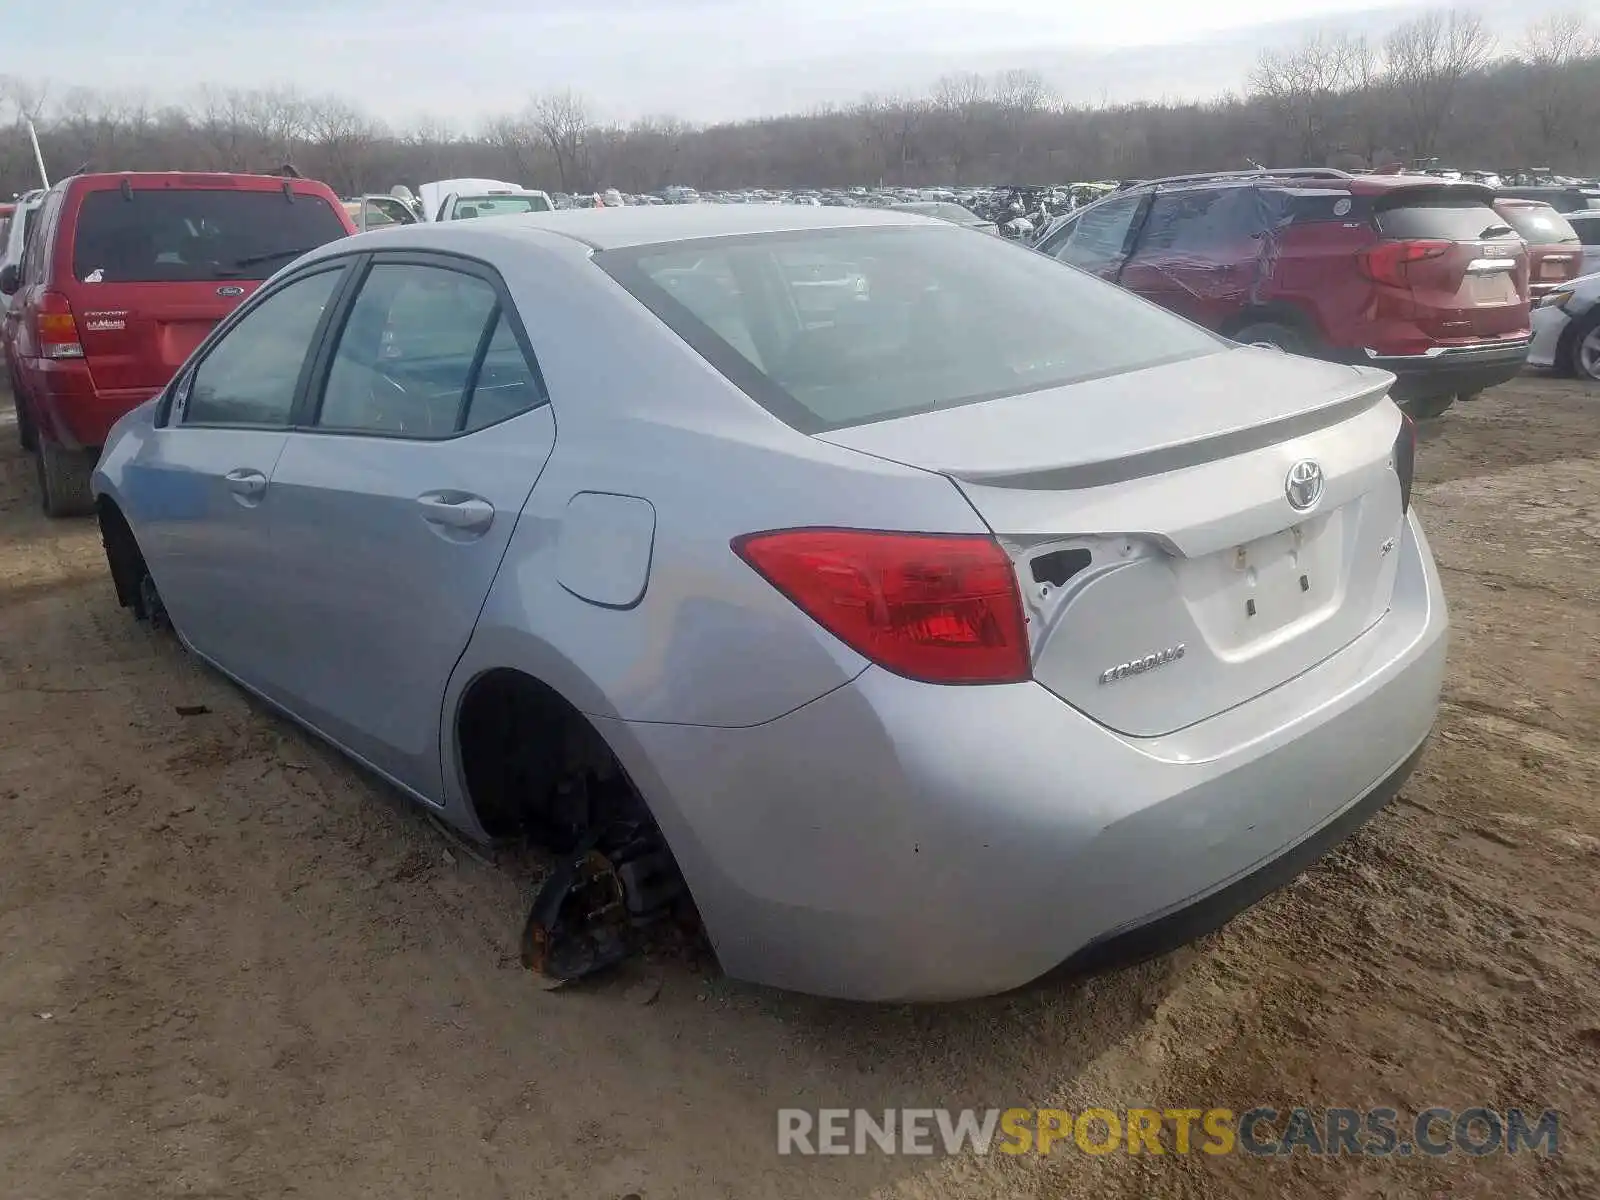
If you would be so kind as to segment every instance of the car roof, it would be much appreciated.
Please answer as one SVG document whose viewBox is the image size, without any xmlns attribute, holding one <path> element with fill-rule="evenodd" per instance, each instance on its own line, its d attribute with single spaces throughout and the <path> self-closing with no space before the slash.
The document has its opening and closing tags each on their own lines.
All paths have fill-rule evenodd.
<svg viewBox="0 0 1600 1200">
<path fill-rule="evenodd" d="M 220 172 L 161 172 L 142 171 L 89 173 L 70 176 L 57 185 L 68 190 L 85 191 L 111 190 L 121 187 L 125 181 L 132 188 L 164 188 L 169 187 L 214 188 L 226 190 L 269 191 L 286 188 L 298 192 L 329 193 L 328 185 L 319 180 L 289 176 Z"/>
<path fill-rule="evenodd" d="M 534 232 L 559 234 L 598 251 L 715 237 L 841 228 L 920 225 L 935 226 L 944 223 L 914 214 L 876 209 L 850 209 L 807 206 L 665 205 L 602 209 L 576 209 L 498 217 L 492 222 L 460 224 L 476 227 L 476 233 L 519 240 Z M 412 243 L 459 236 L 436 222 L 426 226 L 385 232 L 386 245 L 397 245 L 393 237 L 404 232 Z"/>
<path fill-rule="evenodd" d="M 1197 189 L 1211 190 L 1226 187 L 1312 188 L 1322 190 L 1348 189 L 1352 195 L 1375 195 L 1406 188 L 1451 189 L 1488 199 L 1494 192 L 1485 185 L 1470 181 L 1415 174 L 1359 174 L 1309 169 L 1304 171 L 1220 172 L 1214 175 L 1198 174 L 1145 180 L 1124 190 L 1148 189 L 1168 192 Z M 1112 192 L 1106 199 L 1124 192 Z"/>
</svg>

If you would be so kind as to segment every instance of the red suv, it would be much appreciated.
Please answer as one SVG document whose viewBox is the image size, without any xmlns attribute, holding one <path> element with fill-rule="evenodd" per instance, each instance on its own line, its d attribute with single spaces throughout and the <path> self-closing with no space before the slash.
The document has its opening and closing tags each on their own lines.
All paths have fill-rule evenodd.
<svg viewBox="0 0 1600 1200">
<path fill-rule="evenodd" d="M 1530 345 L 1529 259 L 1523 240 L 1492 207 L 1495 192 L 1483 186 L 1428 177 L 1354 175 L 1328 168 L 1189 176 L 1141 182 L 1067 217 L 1040 240 L 1038 250 L 1106 278 L 1234 340 L 1390 370 L 1398 377 L 1392 395 L 1415 416 L 1429 416 L 1519 373 Z"/>
<path fill-rule="evenodd" d="M 1503 197 L 1495 199 L 1494 210 L 1527 242 L 1530 261 L 1530 294 L 1536 301 L 1583 273 L 1584 249 L 1578 233 L 1567 218 L 1546 202 Z"/>
<path fill-rule="evenodd" d="M 0 269 L 0 291 L 11 297 L 2 337 L 23 445 L 36 454 L 43 507 L 52 517 L 89 511 L 89 477 L 108 431 L 121 416 L 161 390 L 204 336 L 266 278 L 304 252 L 355 231 L 337 196 L 324 184 L 310 180 L 230 174 L 126 173 L 78 175 L 61 181 L 45 195 L 20 265 Z"/>
</svg>

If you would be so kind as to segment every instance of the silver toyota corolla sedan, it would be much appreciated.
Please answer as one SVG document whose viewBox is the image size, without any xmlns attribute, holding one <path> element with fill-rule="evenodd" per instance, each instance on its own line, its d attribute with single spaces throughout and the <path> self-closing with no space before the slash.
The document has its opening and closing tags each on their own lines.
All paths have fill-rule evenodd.
<svg viewBox="0 0 1600 1200">
<path fill-rule="evenodd" d="M 524 960 L 561 980 L 615 960 L 651 921 L 692 902 L 728 974 L 804 992 L 877 1000 L 963 997 L 1006 990 L 1053 972 L 1154 952 L 1210 927 L 1292 876 L 1390 799 L 1412 768 L 1436 717 L 1448 623 L 1433 559 L 1410 503 L 1414 441 L 1381 373 L 1234 345 L 1113 286 L 1008 242 L 914 215 L 860 209 L 688 206 L 559 213 L 389 230 L 326 245 L 280 272 L 204 342 L 162 395 L 120 422 L 92 481 L 117 596 L 137 614 L 169 622 L 193 652 L 477 839 L 540 838 L 561 864 L 529 913 Z"/>
</svg>

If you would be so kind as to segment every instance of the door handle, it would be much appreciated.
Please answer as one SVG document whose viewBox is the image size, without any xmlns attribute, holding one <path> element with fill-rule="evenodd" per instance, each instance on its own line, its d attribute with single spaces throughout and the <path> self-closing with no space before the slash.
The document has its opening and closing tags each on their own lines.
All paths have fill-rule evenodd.
<svg viewBox="0 0 1600 1200">
<path fill-rule="evenodd" d="M 257 470 L 246 468 L 239 468 L 228 472 L 225 477 L 228 486 L 234 495 L 246 499 L 257 499 L 266 490 L 268 483 L 267 477 Z"/>
<path fill-rule="evenodd" d="M 416 503 L 423 520 L 436 526 L 468 532 L 480 532 L 489 528 L 495 516 L 494 506 L 482 498 L 458 493 L 433 492 L 418 496 Z"/>
</svg>

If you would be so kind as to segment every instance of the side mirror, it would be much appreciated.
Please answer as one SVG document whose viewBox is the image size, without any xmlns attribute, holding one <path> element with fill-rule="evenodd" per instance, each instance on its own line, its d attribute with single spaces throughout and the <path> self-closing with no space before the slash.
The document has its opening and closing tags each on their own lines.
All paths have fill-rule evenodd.
<svg viewBox="0 0 1600 1200">
<path fill-rule="evenodd" d="M 12 264 L 0 269 L 0 294 L 13 297 L 20 288 L 20 272 L 17 265 Z"/>
</svg>

